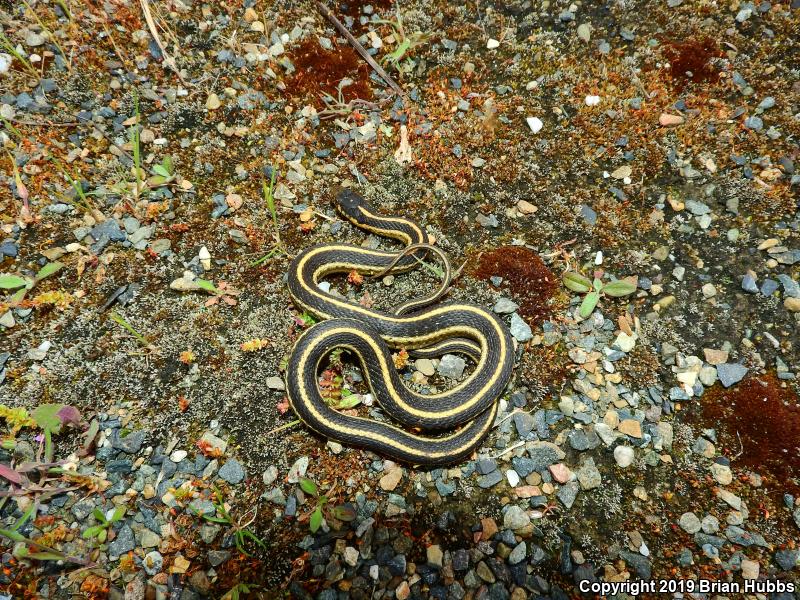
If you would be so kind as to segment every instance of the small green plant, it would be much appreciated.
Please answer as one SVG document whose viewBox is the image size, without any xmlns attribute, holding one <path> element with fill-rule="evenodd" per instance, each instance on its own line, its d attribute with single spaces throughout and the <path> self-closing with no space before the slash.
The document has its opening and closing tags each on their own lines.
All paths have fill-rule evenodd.
<svg viewBox="0 0 800 600">
<path fill-rule="evenodd" d="M 149 350 L 153 349 L 153 347 L 144 336 L 136 330 L 120 315 L 115 311 L 111 311 L 108 316 L 116 323 L 122 327 L 132 335 L 137 341 L 142 346 Z"/>
<path fill-rule="evenodd" d="M 135 187 L 134 196 L 138 202 L 140 192 L 142 191 L 142 176 L 141 165 L 140 142 L 140 120 L 139 100 L 138 95 L 134 88 L 133 93 L 135 121 L 131 126 L 129 130 L 129 138 L 132 148 L 134 175 L 135 173 Z"/>
<path fill-rule="evenodd" d="M 52 440 L 52 436 L 59 433 L 63 425 L 67 423 L 72 423 L 76 424 L 80 423 L 81 417 L 79 411 L 74 407 L 63 404 L 41 404 L 35 408 L 31 414 L 32 419 L 38 427 L 42 429 L 44 434 L 45 450 L 45 462 L 52 462 L 54 455 L 54 450 Z"/>
<path fill-rule="evenodd" d="M 254 584 L 238 583 L 222 596 L 222 600 L 240 600 L 241 596 L 240 594 L 248 594 L 261 586 Z"/>
<path fill-rule="evenodd" d="M 126 513 L 126 508 L 123 506 L 118 506 L 105 513 L 99 508 L 94 508 L 93 515 L 99 524 L 88 528 L 82 533 L 82 537 L 88 540 L 95 539 L 102 544 L 107 540 L 108 531 L 114 523 L 120 521 Z"/>
<path fill-rule="evenodd" d="M 0 48 L 4 49 L 7 53 L 11 55 L 22 64 L 26 71 L 33 75 L 38 77 L 39 74 L 33 66 L 26 56 L 17 51 L 15 46 L 11 40 L 6 36 L 4 32 L 0 31 Z"/>
<path fill-rule="evenodd" d="M 17 290 L 11 298 L 10 302 L 12 306 L 17 305 L 23 300 L 28 292 L 35 287 L 38 283 L 54 274 L 64 267 L 64 264 L 56 261 L 47 264 L 41 268 L 33 278 L 30 277 L 7 274 L 0 275 L 0 290 Z"/>
<path fill-rule="evenodd" d="M 407 34 L 404 27 L 402 16 L 398 9 L 395 20 L 388 20 L 382 19 L 375 22 L 390 25 L 394 31 L 394 35 L 397 41 L 397 45 L 393 51 L 382 58 L 382 63 L 388 63 L 402 73 L 411 71 L 415 65 L 414 61 L 407 56 L 413 49 L 427 42 L 431 35 L 420 32 L 416 32 L 412 34 Z"/>
<path fill-rule="evenodd" d="M 255 521 L 257 514 L 257 507 L 248 512 L 242 520 L 236 521 L 225 506 L 222 494 L 218 488 L 214 486 L 214 498 L 211 502 L 215 508 L 215 515 L 208 515 L 196 510 L 193 510 L 197 516 L 209 522 L 226 525 L 233 529 L 234 539 L 237 550 L 242 554 L 246 556 L 252 556 L 246 549 L 246 543 L 249 539 L 258 546 L 262 548 L 267 547 L 265 543 L 248 528 Z"/>
<path fill-rule="evenodd" d="M 302 491 L 311 496 L 316 500 L 316 507 L 311 511 L 309 519 L 309 528 L 312 533 L 316 533 L 322 525 L 326 515 L 342 521 L 348 522 L 354 520 L 356 516 L 355 510 L 351 506 L 345 505 L 339 505 L 329 509 L 329 499 L 327 495 L 320 494 L 317 486 L 314 482 L 307 478 L 302 478 L 299 483 Z"/>
<path fill-rule="evenodd" d="M 0 528 L 0 535 L 16 543 L 12 553 L 16 559 L 31 559 L 43 561 L 62 561 L 85 566 L 94 566 L 92 562 L 68 555 L 56 549 L 39 543 L 21 534 L 20 530 L 33 516 L 37 508 L 36 502 L 32 502 L 22 516 L 8 529 Z M 30 547 L 36 551 L 31 552 Z"/>
<path fill-rule="evenodd" d="M 615 280 L 604 284 L 601 280 L 602 272 L 596 272 L 593 281 L 574 271 L 566 271 L 561 278 L 567 288 L 578 293 L 586 294 L 579 309 L 579 315 L 584 319 L 588 317 L 598 305 L 601 295 L 605 295 L 613 297 L 621 297 L 629 295 L 635 292 L 637 285 L 627 280 Z"/>
<path fill-rule="evenodd" d="M 154 175 L 147 180 L 148 187 L 153 188 L 165 185 L 171 183 L 175 176 L 174 174 L 172 160 L 171 156 L 166 155 L 159 164 L 153 166 L 152 171 Z"/>
<path fill-rule="evenodd" d="M 67 68 L 67 70 L 71 72 L 71 62 L 57 38 L 44 23 L 35 11 L 26 0 L 22 0 L 23 3 L 33 16 L 36 21 L 49 40 L 55 45 L 64 60 L 64 63 Z"/>
</svg>

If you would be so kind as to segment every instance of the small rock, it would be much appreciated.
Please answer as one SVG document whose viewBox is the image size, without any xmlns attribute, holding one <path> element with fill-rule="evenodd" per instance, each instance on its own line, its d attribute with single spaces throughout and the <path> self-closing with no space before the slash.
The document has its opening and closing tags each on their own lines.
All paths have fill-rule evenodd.
<svg viewBox="0 0 800 600">
<path fill-rule="evenodd" d="M 305 476 L 309 463 L 309 457 L 305 456 L 300 458 L 293 464 L 288 473 L 287 480 L 290 483 L 298 483 L 300 479 Z"/>
<path fill-rule="evenodd" d="M 266 379 L 266 383 L 269 388 L 274 390 L 281 391 L 285 390 L 285 386 L 284 382 L 282 378 L 277 376 L 271 376 Z"/>
<path fill-rule="evenodd" d="M 634 419 L 626 419 L 621 421 L 617 429 L 622 433 L 631 437 L 638 439 L 642 438 L 641 423 Z"/>
<path fill-rule="evenodd" d="M 397 486 L 401 480 L 403 475 L 403 469 L 398 466 L 391 469 L 381 478 L 379 482 L 381 489 L 388 491 L 393 491 Z"/>
<path fill-rule="evenodd" d="M 432 360 L 426 358 L 422 358 L 415 361 L 415 368 L 425 376 L 428 377 L 435 375 L 436 370 Z"/>
<path fill-rule="evenodd" d="M 510 314 L 517 310 L 518 305 L 509 299 L 505 298 L 500 298 L 495 304 L 493 308 L 493 312 L 500 314 Z"/>
<path fill-rule="evenodd" d="M 154 550 L 145 555 L 142 564 L 145 571 L 149 576 L 153 576 L 159 573 L 163 566 L 163 557 L 159 552 Z"/>
<path fill-rule="evenodd" d="M 441 548 L 438 544 L 427 547 L 426 552 L 427 564 L 437 568 L 441 568 L 443 564 L 443 553 Z"/>
<path fill-rule="evenodd" d="M 728 351 L 723 350 L 719 350 L 708 348 L 703 349 L 706 362 L 712 365 L 718 365 L 726 362 L 729 355 Z"/>
<path fill-rule="evenodd" d="M 717 374 L 720 381 L 725 388 L 729 387 L 741 381 L 748 372 L 748 368 L 740 364 L 734 363 L 723 363 L 717 365 Z"/>
<path fill-rule="evenodd" d="M 635 456 L 634 449 L 628 446 L 619 445 L 614 450 L 614 458 L 618 466 L 622 468 L 627 468 L 633 463 Z"/>
<path fill-rule="evenodd" d="M 206 108 L 210 110 L 215 110 L 221 107 L 221 103 L 220 99 L 217 94 L 213 93 L 208 96 L 206 103 Z"/>
<path fill-rule="evenodd" d="M 511 314 L 510 329 L 512 335 L 518 342 L 523 343 L 533 339 L 533 334 L 529 325 L 515 312 Z"/>
<path fill-rule="evenodd" d="M 679 524 L 683 530 L 692 535 L 700 531 L 701 527 L 701 522 L 699 518 L 692 512 L 687 512 L 682 514 L 679 520 Z"/>
<path fill-rule="evenodd" d="M 246 473 L 242 465 L 236 459 L 230 459 L 219 469 L 218 476 L 227 482 L 233 485 L 241 483 L 246 478 Z"/>
<path fill-rule="evenodd" d="M 659 124 L 664 127 L 668 127 L 680 125 L 684 123 L 684 119 L 682 116 L 669 114 L 667 113 L 662 113 L 659 118 Z"/>
<path fill-rule="evenodd" d="M 462 358 L 453 354 L 445 354 L 441 359 L 438 366 L 438 371 L 441 376 L 453 379 L 459 379 L 463 374 L 467 362 Z"/>
<path fill-rule="evenodd" d="M 512 504 L 508 506 L 503 518 L 504 527 L 515 531 L 519 530 L 530 525 L 530 516 L 523 509 L 516 505 Z"/>
<path fill-rule="evenodd" d="M 516 545 L 509 555 L 508 558 L 508 562 L 513 565 L 517 564 L 521 562 L 526 558 L 527 552 L 527 547 L 524 541 Z"/>
<path fill-rule="evenodd" d="M 543 122 L 537 117 L 526 117 L 526 121 L 529 127 L 534 134 L 538 133 L 543 127 Z"/>
<path fill-rule="evenodd" d="M 800 312 L 800 298 L 787 296 L 784 300 L 784 307 L 791 312 L 796 312 L 794 313 Z"/>
</svg>

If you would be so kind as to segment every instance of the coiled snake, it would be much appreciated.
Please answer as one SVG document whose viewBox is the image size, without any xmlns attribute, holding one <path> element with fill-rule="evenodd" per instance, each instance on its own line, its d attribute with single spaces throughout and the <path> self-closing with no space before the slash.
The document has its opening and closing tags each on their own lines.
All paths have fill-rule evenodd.
<svg viewBox="0 0 800 600">
<path fill-rule="evenodd" d="M 286 368 L 286 386 L 291 406 L 304 424 L 324 437 L 414 464 L 433 466 L 464 460 L 478 447 L 493 424 L 497 411 L 497 401 L 511 378 L 514 363 L 513 344 L 508 328 L 496 315 L 479 305 L 452 301 L 427 307 L 442 294 L 413 301 L 390 313 L 355 304 L 320 289 L 319 282 L 327 275 L 354 271 L 369 276 L 414 269 L 430 238 L 412 219 L 378 215 L 363 198 L 347 188 L 337 195 L 338 206 L 345 217 L 359 228 L 404 242 L 407 247 L 400 254 L 341 244 L 322 244 L 305 249 L 291 263 L 288 279 L 289 293 L 298 305 L 322 321 L 305 330 L 293 348 Z M 365 380 L 386 413 L 405 428 L 367 418 L 345 415 L 329 407 L 319 390 L 318 377 L 321 362 L 338 347 L 352 353 L 362 365 Z M 404 348 L 419 356 L 436 356 L 455 351 L 468 355 L 476 364 L 474 369 L 459 385 L 440 393 L 423 395 L 406 388 L 396 370 L 388 348 Z M 441 435 L 422 435 L 406 430 L 442 431 L 458 427 L 457 431 Z"/>
</svg>

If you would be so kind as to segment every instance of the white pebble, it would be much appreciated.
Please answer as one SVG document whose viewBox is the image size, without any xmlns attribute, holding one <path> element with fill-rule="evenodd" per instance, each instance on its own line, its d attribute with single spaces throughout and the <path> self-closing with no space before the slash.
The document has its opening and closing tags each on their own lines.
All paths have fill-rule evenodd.
<svg viewBox="0 0 800 600">
<path fill-rule="evenodd" d="M 543 126 L 543 122 L 537 117 L 527 117 L 526 120 L 527 123 L 534 134 L 539 132 Z"/>
<path fill-rule="evenodd" d="M 490 38 L 487 42 L 487 46 L 486 44 L 487 49 L 494 49 L 499 47 L 500 46 L 500 42 L 494 38 Z"/>
<path fill-rule="evenodd" d="M 620 468 L 626 468 L 632 464 L 635 456 L 634 450 L 629 446 L 620 445 L 615 448 L 614 453 L 614 458 Z"/>
<path fill-rule="evenodd" d="M 602 251 L 598 251 L 596 254 L 594 262 L 595 265 L 602 265 L 603 261 L 603 255 Z"/>
<path fill-rule="evenodd" d="M 588 106 L 595 106 L 599 104 L 600 102 L 600 97 L 595 95 L 587 95 L 585 98 L 585 104 Z"/>
<path fill-rule="evenodd" d="M 508 481 L 510 487 L 516 487 L 520 482 L 520 477 L 516 471 L 510 468 L 506 473 L 506 477 Z"/>
</svg>

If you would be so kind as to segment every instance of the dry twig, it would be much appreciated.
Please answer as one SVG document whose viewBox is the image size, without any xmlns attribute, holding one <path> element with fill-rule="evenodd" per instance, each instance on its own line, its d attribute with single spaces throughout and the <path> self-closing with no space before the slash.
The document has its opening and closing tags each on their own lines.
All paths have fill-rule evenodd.
<svg viewBox="0 0 800 600">
<path fill-rule="evenodd" d="M 408 104 L 409 99 L 405 92 L 400 86 L 372 57 L 363 46 L 347 29 L 341 22 L 323 3 L 318 1 L 317 4 L 318 9 L 339 31 L 362 57 L 385 82 Z"/>
<path fill-rule="evenodd" d="M 140 0 L 141 7 L 150 32 L 152 36 L 163 56 L 163 62 L 176 73 L 181 82 L 185 85 L 187 85 L 180 72 L 174 59 L 167 51 L 159 36 L 158 31 L 150 10 L 148 0 Z"/>
</svg>

